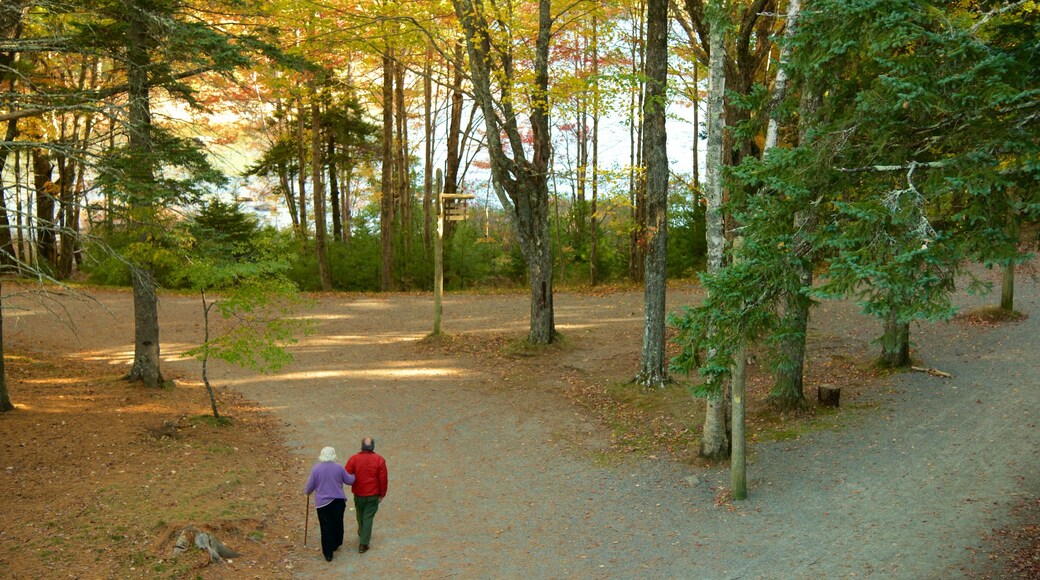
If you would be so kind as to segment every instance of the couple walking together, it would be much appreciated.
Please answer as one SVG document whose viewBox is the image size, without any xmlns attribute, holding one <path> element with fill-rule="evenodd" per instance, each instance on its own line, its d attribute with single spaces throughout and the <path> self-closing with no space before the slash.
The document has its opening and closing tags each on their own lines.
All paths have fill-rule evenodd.
<svg viewBox="0 0 1040 580">
<path fill-rule="evenodd" d="M 326 561 L 331 561 L 334 553 L 343 543 L 343 528 L 346 499 L 343 489 L 343 485 L 351 485 L 358 527 L 359 543 L 359 553 L 365 553 L 369 548 L 374 518 L 379 506 L 387 491 L 387 470 L 385 460 L 375 452 L 375 442 L 373 438 L 367 437 L 362 440 L 361 451 L 351 456 L 343 467 L 337 464 L 335 448 L 324 447 L 319 456 L 319 461 L 313 468 L 304 489 L 306 495 L 315 494 L 315 504 L 320 527 L 322 551 Z"/>
</svg>

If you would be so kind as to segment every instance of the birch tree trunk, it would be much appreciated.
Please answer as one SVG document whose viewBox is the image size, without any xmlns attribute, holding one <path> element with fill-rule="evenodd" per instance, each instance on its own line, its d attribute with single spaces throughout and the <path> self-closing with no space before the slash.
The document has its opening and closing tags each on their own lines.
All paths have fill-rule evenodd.
<svg viewBox="0 0 1040 580">
<path fill-rule="evenodd" d="M 668 0 L 649 0 L 647 7 L 646 94 L 644 101 L 644 160 L 646 164 L 646 189 L 647 225 L 644 235 L 644 326 L 642 362 L 637 381 L 646 388 L 663 388 L 668 378 L 665 351 L 665 322 L 668 184 L 669 176 L 665 114 L 666 103 L 668 20 Z"/>
<path fill-rule="evenodd" d="M 16 252 L 14 237 L 21 238 L 20 229 L 18 236 L 13 236 L 6 205 L 7 196 L 3 175 L 9 155 L 13 149 L 7 147 L 0 147 L 0 266 L 9 266 L 15 264 L 17 256 L 24 256 L 20 243 Z M 18 39 L 21 35 L 22 23 L 27 10 L 32 3 L 28 0 L 4 1 L 0 11 L 0 39 Z M 10 403 L 7 399 L 2 363 L 2 345 L 0 345 L 0 411 L 10 410 Z M 7 123 L 4 139 L 6 143 L 12 143 L 18 134 L 17 120 L 11 119 Z M 7 70 L 19 55 L 14 52 L 0 52 L 0 70 Z M 8 75 L 9 91 L 13 95 L 16 87 L 15 75 Z M 20 205 L 18 193 L 18 184 L 16 179 L 13 189 L 16 205 Z M 21 223 L 20 211 L 16 211 L 15 222 Z M 15 169 L 17 174 L 18 157 L 15 157 Z"/>
<path fill-rule="evenodd" d="M 713 17 L 711 21 L 709 48 L 709 84 L 707 110 L 708 122 L 708 138 L 706 154 L 706 218 L 707 270 L 710 275 L 722 270 L 725 247 L 724 221 L 722 212 L 723 192 L 721 177 L 723 163 L 723 132 L 725 124 L 725 105 L 724 101 L 725 83 L 724 64 L 725 60 L 724 45 L 726 16 L 725 7 L 717 3 L 713 7 Z M 728 435 L 726 428 L 726 415 L 727 409 L 724 385 L 719 385 L 718 393 L 706 399 L 706 411 L 700 453 L 703 457 L 714 459 L 725 458 L 729 453 Z"/>
<path fill-rule="evenodd" d="M 10 266 L 16 263 L 16 253 L 14 239 L 6 205 L 7 195 L 4 178 L 4 172 L 10 152 L 9 148 L 3 146 L 0 150 L 0 266 Z M 13 120 L 8 122 L 4 141 L 12 142 L 17 135 L 17 121 Z M 16 183 L 16 187 L 12 188 L 15 196 L 18 196 Z"/>
<path fill-rule="evenodd" d="M 342 241 L 345 243 L 349 242 L 352 234 L 352 192 L 353 170 L 350 145 L 344 146 L 344 172 L 342 182 L 342 202 L 341 206 L 342 218 Z"/>
</svg>

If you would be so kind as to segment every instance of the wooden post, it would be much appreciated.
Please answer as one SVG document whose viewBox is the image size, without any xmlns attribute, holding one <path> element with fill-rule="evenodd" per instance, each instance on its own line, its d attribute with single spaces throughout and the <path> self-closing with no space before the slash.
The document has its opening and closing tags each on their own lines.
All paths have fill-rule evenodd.
<svg viewBox="0 0 1040 580">
<path fill-rule="evenodd" d="M 444 223 L 444 203 L 442 193 L 442 171 L 437 168 L 435 182 L 435 189 L 437 209 L 436 235 L 434 255 L 434 316 L 433 335 L 438 337 L 441 333 L 443 285 L 443 245 Z"/>
<path fill-rule="evenodd" d="M 442 193 L 441 181 L 442 177 L 441 171 L 438 169 L 436 178 L 437 208 L 437 239 L 435 245 L 435 273 L 434 288 L 435 306 L 433 335 L 441 335 L 443 284 L 443 245 L 444 221 L 461 221 L 466 219 L 465 201 L 474 198 L 474 194 Z M 445 200 L 451 202 L 446 204 Z"/>
</svg>

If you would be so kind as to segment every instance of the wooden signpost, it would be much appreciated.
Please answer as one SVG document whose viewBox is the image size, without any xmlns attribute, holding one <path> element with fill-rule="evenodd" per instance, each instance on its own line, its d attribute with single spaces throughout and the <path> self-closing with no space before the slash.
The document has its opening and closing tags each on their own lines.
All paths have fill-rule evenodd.
<svg viewBox="0 0 1040 580">
<path fill-rule="evenodd" d="M 435 244 L 434 275 L 434 320 L 433 335 L 441 335 L 443 287 L 443 245 L 444 225 L 445 221 L 464 221 L 467 217 L 467 201 L 474 198 L 474 194 L 448 194 L 440 193 L 442 179 L 440 170 L 438 170 L 436 180 L 438 217 L 437 222 L 437 232 Z"/>
</svg>

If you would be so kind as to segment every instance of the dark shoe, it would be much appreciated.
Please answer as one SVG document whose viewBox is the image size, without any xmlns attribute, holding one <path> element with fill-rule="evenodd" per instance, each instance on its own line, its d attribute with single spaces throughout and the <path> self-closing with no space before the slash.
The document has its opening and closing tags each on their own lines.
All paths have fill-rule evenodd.
<svg viewBox="0 0 1040 580">
<path fill-rule="evenodd" d="M 333 558 L 331 557 L 333 556 L 325 556 L 325 560 L 328 562 L 331 562 Z"/>
<path fill-rule="evenodd" d="M 360 545 L 359 546 L 359 553 L 364 553 L 368 551 L 370 547 L 366 544 L 362 544 Z"/>
</svg>

